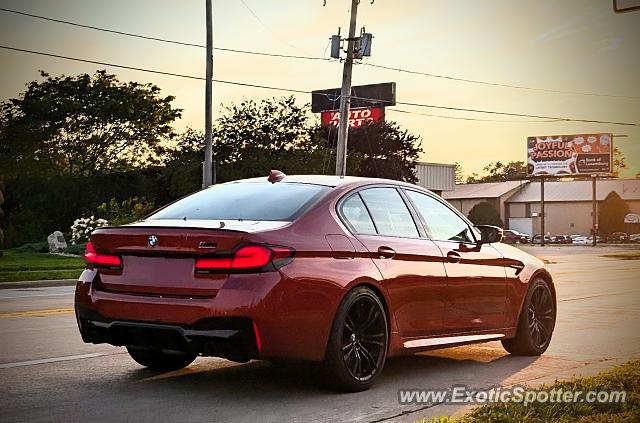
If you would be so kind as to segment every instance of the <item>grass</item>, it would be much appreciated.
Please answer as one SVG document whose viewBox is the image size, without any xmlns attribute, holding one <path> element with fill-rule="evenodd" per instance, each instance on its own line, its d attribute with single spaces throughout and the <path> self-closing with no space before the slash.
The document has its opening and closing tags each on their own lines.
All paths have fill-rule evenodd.
<svg viewBox="0 0 640 423">
<path fill-rule="evenodd" d="M 30 252 L 23 252 L 12 250 L 5 250 L 0 258 L 0 283 L 7 282 L 41 280 L 66 279 L 74 279 L 78 277 L 84 268 L 84 263 L 83 258 L 62 256 L 44 253 Z"/>
<path fill-rule="evenodd" d="M 445 417 L 429 420 L 423 419 L 418 423 L 466 423 L 521 422 L 540 423 L 544 422 L 559 423 L 578 422 L 582 423 L 591 422 L 607 423 L 620 422 L 640 422 L 640 361 L 633 361 L 616 367 L 610 371 L 592 377 L 578 378 L 541 387 L 538 389 L 559 389 L 575 391 L 596 391 L 600 390 L 609 391 L 625 390 L 627 392 L 626 403 L 603 403 L 599 404 L 573 403 L 533 403 L 526 406 L 520 403 L 498 403 L 486 405 L 477 408 L 461 418 L 455 419 Z"/>
<path fill-rule="evenodd" d="M 625 260 L 636 260 L 640 259 L 640 251 L 635 251 L 633 252 L 628 252 L 616 253 L 606 254 L 602 256 L 604 257 L 615 258 Z"/>
</svg>

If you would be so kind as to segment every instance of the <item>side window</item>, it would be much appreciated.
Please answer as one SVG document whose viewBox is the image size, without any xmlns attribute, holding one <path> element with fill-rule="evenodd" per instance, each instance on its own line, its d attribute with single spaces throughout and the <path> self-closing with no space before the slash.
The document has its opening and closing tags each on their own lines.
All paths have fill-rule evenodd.
<svg viewBox="0 0 640 423">
<path fill-rule="evenodd" d="M 431 196 L 411 190 L 406 190 L 406 193 L 413 202 L 426 223 L 427 229 L 432 240 L 451 241 L 470 243 L 476 242 L 475 241 L 468 224 L 449 208 L 444 204 Z"/>
<path fill-rule="evenodd" d="M 378 232 L 378 234 L 388 236 L 411 237 L 419 237 L 418 230 L 408 209 L 401 196 L 395 188 L 371 188 L 360 191 L 360 194 L 370 212 Z"/>
<path fill-rule="evenodd" d="M 376 234 L 376 229 L 366 208 L 359 195 L 357 193 L 352 195 L 343 202 L 340 207 L 340 213 L 346 221 L 353 232 L 361 234 Z"/>
</svg>

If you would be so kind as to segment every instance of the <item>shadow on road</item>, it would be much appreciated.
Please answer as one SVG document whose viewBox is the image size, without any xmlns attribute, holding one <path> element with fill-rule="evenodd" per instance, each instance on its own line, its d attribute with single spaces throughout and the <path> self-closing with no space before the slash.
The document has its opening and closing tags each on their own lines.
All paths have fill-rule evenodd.
<svg viewBox="0 0 640 423">
<path fill-rule="evenodd" d="M 331 394 L 331 390 L 322 386 L 321 368 L 318 364 L 256 361 L 244 364 L 231 363 L 208 359 L 200 359 L 188 368 L 170 373 L 156 372 L 141 368 L 128 373 L 126 379 L 138 386 L 159 387 L 197 395 L 223 395 L 232 398 L 236 395 L 265 398 L 286 395 L 290 400 L 300 397 Z M 403 388 L 447 388 L 454 384 L 475 384 L 470 387 L 486 387 L 500 384 L 506 379 L 535 362 L 540 357 L 519 357 L 511 356 L 495 348 L 485 348 L 477 347 L 458 347 L 389 359 L 382 374 L 373 389 L 375 391 L 395 392 Z"/>
</svg>

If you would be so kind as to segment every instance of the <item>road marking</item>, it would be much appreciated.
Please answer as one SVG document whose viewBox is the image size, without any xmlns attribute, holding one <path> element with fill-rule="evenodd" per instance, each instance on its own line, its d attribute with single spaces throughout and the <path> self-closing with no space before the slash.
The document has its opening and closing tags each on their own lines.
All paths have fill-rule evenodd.
<svg viewBox="0 0 640 423">
<path fill-rule="evenodd" d="M 87 354 L 57 357 L 44 359 L 33 360 L 18 362 L 0 364 L 0 369 L 4 369 L 20 367 L 42 364 L 74 360 L 80 359 L 93 358 L 108 355 L 114 355 L 111 353 L 91 353 Z"/>
<path fill-rule="evenodd" d="M 625 294 L 632 293 L 640 291 L 637 288 L 633 290 L 622 291 L 612 292 L 608 292 L 590 295 L 580 296 L 569 297 L 557 300 L 557 302 L 564 302 L 580 300 L 587 299 L 602 297 L 607 296 L 612 296 Z"/>
<path fill-rule="evenodd" d="M 30 310 L 26 311 L 6 312 L 0 312 L 0 318 L 28 317 L 43 317 L 51 315 L 73 313 L 75 308 L 56 308 L 54 309 Z"/>
</svg>

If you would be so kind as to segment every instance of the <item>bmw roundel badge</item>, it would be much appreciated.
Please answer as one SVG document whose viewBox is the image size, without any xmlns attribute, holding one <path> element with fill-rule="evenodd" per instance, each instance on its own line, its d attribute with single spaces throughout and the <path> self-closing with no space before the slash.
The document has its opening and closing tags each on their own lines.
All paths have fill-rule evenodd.
<svg viewBox="0 0 640 423">
<path fill-rule="evenodd" d="M 153 235 L 150 235 L 148 239 L 148 244 L 150 247 L 154 247 L 157 245 L 158 241 L 158 240 L 157 236 Z"/>
</svg>

